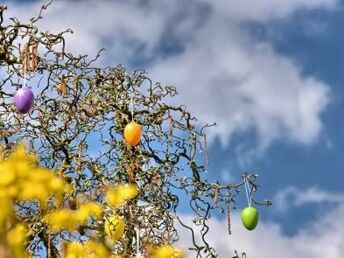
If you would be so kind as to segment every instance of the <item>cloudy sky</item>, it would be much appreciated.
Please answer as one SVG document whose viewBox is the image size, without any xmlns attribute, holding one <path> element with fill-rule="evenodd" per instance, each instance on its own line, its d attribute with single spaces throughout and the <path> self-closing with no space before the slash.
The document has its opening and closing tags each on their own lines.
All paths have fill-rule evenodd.
<svg viewBox="0 0 344 258">
<path fill-rule="evenodd" d="M 338 0 L 129 0 L 89 0 L 69 1 L 57 0 L 46 13 L 42 27 L 54 32 L 71 27 L 75 33 L 68 37 L 68 47 L 72 52 L 94 54 L 103 46 L 108 50 L 99 63 L 110 65 L 122 64 L 131 69 L 145 68 L 154 80 L 175 85 L 181 93 L 175 101 L 188 107 L 199 119 L 200 123 L 216 122 L 218 126 L 209 131 L 211 164 L 208 170 L 209 178 L 226 183 L 239 180 L 241 172 L 246 168 L 259 173 L 261 187 L 258 198 L 271 198 L 275 204 L 270 208 L 260 208 L 261 222 L 256 231 L 250 232 L 243 230 L 236 212 L 233 217 L 233 235 L 226 237 L 224 218 L 219 215 L 212 218 L 209 239 L 219 251 L 219 257 L 229 257 L 235 250 L 244 251 L 251 257 L 343 258 L 344 249 L 344 158 L 344 125 L 343 114 L 344 54 L 342 50 L 344 43 L 344 3 Z M 8 16 L 13 15 L 25 19 L 36 14 L 41 1 L 5 1 L 9 8 Z M 184 242 L 188 237 L 182 236 Z"/>
</svg>

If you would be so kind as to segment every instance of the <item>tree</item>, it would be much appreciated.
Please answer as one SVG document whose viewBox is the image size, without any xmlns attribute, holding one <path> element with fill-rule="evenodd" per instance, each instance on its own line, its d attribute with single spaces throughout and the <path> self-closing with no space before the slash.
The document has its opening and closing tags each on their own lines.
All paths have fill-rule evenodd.
<svg viewBox="0 0 344 258">
<path fill-rule="evenodd" d="M 193 240 L 193 246 L 189 247 L 196 257 L 216 257 L 216 252 L 207 242 L 208 220 L 212 210 L 219 209 L 228 216 L 228 230 L 230 234 L 230 208 L 235 206 L 235 199 L 242 187 L 248 186 L 249 200 L 257 190 L 256 175 L 245 172 L 241 182 L 225 185 L 209 182 L 204 175 L 208 163 L 206 130 L 215 124 L 199 126 L 196 118 L 190 114 L 185 106 L 176 106 L 167 103 L 177 94 L 176 88 L 152 82 L 145 71 L 139 70 L 130 73 L 123 66 L 111 67 L 96 67 L 94 63 L 104 51 L 99 51 L 93 59 L 85 55 L 76 56 L 65 50 L 65 34 L 73 32 L 69 29 L 55 34 L 42 31 L 37 26 L 44 10 L 50 6 L 51 2 L 42 6 L 38 16 L 25 23 L 16 18 L 4 19 L 5 6 L 0 6 L 0 70 L 2 75 L 0 97 L 2 154 L 5 159 L 2 168 L 12 167 L 21 171 L 16 182 L 28 180 L 20 189 L 31 189 L 37 192 L 27 196 L 22 193 L 12 200 L 15 220 L 3 219 L 4 229 L 2 233 L 6 235 L 27 230 L 27 237 L 23 242 L 26 252 L 32 255 L 45 255 L 49 257 L 57 257 L 69 250 L 80 250 L 85 247 L 127 257 L 136 255 L 139 241 L 141 253 L 156 252 L 149 257 L 163 257 L 156 253 L 163 248 L 167 249 L 178 240 L 177 223 L 189 230 Z M 195 216 L 193 223 L 198 226 L 201 238 L 196 240 L 194 230 L 178 216 L 178 207 L 181 196 L 186 197 Z M 35 97 L 33 107 L 28 112 L 12 102 L 15 92 L 26 87 L 26 83 L 32 87 Z M 133 133 L 142 131 L 142 136 L 138 145 L 122 138 L 125 127 L 134 120 L 137 126 Z M 37 166 L 47 168 L 46 174 L 56 175 L 48 178 L 38 172 L 43 181 L 30 184 L 31 177 L 26 177 L 24 173 L 35 173 Z M 39 159 L 27 158 L 24 146 L 11 155 L 19 142 L 24 142 Z M 16 167 L 22 160 L 29 160 L 25 170 Z M 48 182 L 56 188 L 42 187 L 42 193 L 35 188 Z M 11 185 L 7 181 L 2 185 L 6 195 Z M 254 204 L 270 205 L 269 201 L 259 203 L 252 198 Z M 8 257 L 22 257 L 14 254 L 3 252 Z M 15 227 L 16 222 L 24 222 L 25 226 Z M 47 196 L 42 194 L 51 189 L 55 190 Z M 117 230 L 123 226 L 123 233 Z M 80 219 L 73 221 L 75 215 Z M 113 231 L 110 226 L 118 227 Z"/>
</svg>

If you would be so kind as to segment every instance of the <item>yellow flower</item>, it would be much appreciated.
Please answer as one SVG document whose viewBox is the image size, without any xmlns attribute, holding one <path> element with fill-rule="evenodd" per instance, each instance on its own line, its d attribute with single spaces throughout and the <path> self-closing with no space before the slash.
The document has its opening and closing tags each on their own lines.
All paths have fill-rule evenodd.
<svg viewBox="0 0 344 258">
<path fill-rule="evenodd" d="M 65 257 L 68 258 L 76 258 L 80 257 L 81 258 L 83 254 L 83 248 L 82 244 L 76 242 L 72 242 L 67 244 L 66 249 Z"/>
<path fill-rule="evenodd" d="M 37 156 L 36 156 L 33 154 L 28 153 L 24 144 L 23 143 L 19 143 L 15 151 L 11 155 L 13 159 L 15 159 L 19 161 L 26 161 L 30 163 L 33 162 L 37 162 Z"/>
<path fill-rule="evenodd" d="M 25 251 L 24 247 L 26 239 L 27 229 L 25 225 L 20 223 L 14 226 L 14 228 L 9 231 L 6 236 L 7 242 L 9 246 L 10 252 L 10 256 L 8 257 L 15 258 L 21 258 L 28 257 L 28 256 Z"/>
<path fill-rule="evenodd" d="M 125 224 L 125 222 L 123 218 L 118 215 L 114 215 L 105 219 L 104 228 L 105 234 L 109 237 L 114 241 L 116 241 L 120 239 L 124 232 Z"/>
<path fill-rule="evenodd" d="M 148 258 L 186 258 L 186 255 L 184 251 L 178 248 L 176 248 L 170 245 L 163 245 L 165 246 L 157 247 L 150 247 L 148 251 Z"/>
<path fill-rule="evenodd" d="M 109 251 L 102 245 L 93 241 L 89 241 L 85 244 L 85 248 L 87 256 L 84 257 L 102 258 L 109 257 Z"/>
<path fill-rule="evenodd" d="M 52 194 L 62 195 L 65 190 L 65 183 L 54 175 L 53 171 L 43 168 L 37 167 L 37 157 L 31 154 L 27 153 L 24 145 L 20 144 L 12 154 L 6 159 L 0 162 L 0 198 L 9 198 L 12 200 L 39 200 L 44 206 Z"/>
<path fill-rule="evenodd" d="M 8 185 L 14 181 L 15 179 L 15 174 L 13 170 L 9 165 L 10 164 L 2 163 L 0 166 L 0 186 L 3 187 Z"/>
<path fill-rule="evenodd" d="M 125 199 L 133 199 L 137 197 L 138 193 L 138 189 L 136 185 L 134 184 L 129 184 L 127 185 L 126 185 L 122 188 L 121 193 Z"/>
<path fill-rule="evenodd" d="M 49 182 L 49 186 L 52 191 L 56 192 L 60 192 L 62 193 L 64 191 L 65 187 L 65 183 L 60 179 L 56 177 L 52 177 L 54 178 L 50 178 Z"/>
<path fill-rule="evenodd" d="M 101 244 L 91 240 L 83 244 L 74 242 L 72 242 L 67 244 L 66 249 L 65 257 L 68 258 L 83 258 L 87 257 L 92 258 L 102 258 L 109 257 L 110 255 L 109 251 Z"/>
<path fill-rule="evenodd" d="M 10 246 L 14 248 L 19 247 L 24 244 L 26 238 L 26 234 L 27 230 L 24 224 L 16 224 L 16 226 L 7 233 L 7 241 Z"/>
<path fill-rule="evenodd" d="M 41 185 L 31 182 L 27 182 L 26 185 L 22 184 L 21 186 L 22 188 L 18 193 L 18 199 L 23 200 L 32 200 L 36 199 L 40 201 L 47 201 L 48 197 L 50 194 L 48 191 L 47 187 L 45 185 Z"/>
<path fill-rule="evenodd" d="M 4 224 L 7 219 L 11 217 L 13 212 L 12 208 L 12 204 L 10 200 L 4 198 L 0 198 L 0 205 L 1 209 L 0 216 L 0 232 L 1 232 L 6 229 Z"/>
<path fill-rule="evenodd" d="M 107 191 L 106 195 L 106 199 L 109 205 L 113 206 L 114 207 L 118 206 L 133 198 L 137 197 L 138 193 L 138 189 L 136 185 L 134 184 L 126 184 L 121 186 L 115 187 Z"/>
<path fill-rule="evenodd" d="M 44 221 L 48 224 L 50 228 L 53 232 L 57 232 L 64 229 L 71 231 L 72 231 L 76 230 L 78 226 L 78 222 L 73 215 L 73 211 L 66 209 L 62 209 L 55 212 L 49 214 L 45 217 Z"/>
<path fill-rule="evenodd" d="M 14 197 L 12 196 L 16 196 L 18 195 L 18 191 L 19 191 L 18 187 L 14 185 L 11 185 L 7 187 L 7 196 Z"/>
<path fill-rule="evenodd" d="M 101 205 L 93 202 L 89 202 L 80 206 L 79 210 L 76 211 L 75 214 L 77 220 L 81 222 L 85 222 L 90 215 L 96 219 L 102 218 L 101 217 L 103 213 L 103 209 Z"/>
<path fill-rule="evenodd" d="M 10 257 L 15 258 L 23 258 L 28 256 L 25 253 L 25 243 L 27 234 L 27 230 L 24 224 L 14 224 L 14 202 L 18 200 L 39 201 L 40 207 L 53 207 L 48 205 L 48 200 L 52 200 L 57 206 L 62 205 L 66 193 L 71 194 L 74 189 L 72 184 L 67 185 L 64 181 L 59 178 L 50 170 L 43 168 L 37 166 L 37 157 L 27 153 L 24 145 L 18 145 L 17 149 L 5 160 L 0 161 L 0 232 L 10 248 Z M 43 221 L 53 233 L 62 230 L 75 231 L 82 225 L 88 223 L 89 216 L 97 219 L 101 219 L 103 215 L 103 209 L 102 205 L 95 202 L 88 202 L 81 205 L 77 210 L 63 209 L 54 211 L 43 217 Z M 69 243 L 66 248 L 65 258 L 82 258 L 86 257 L 95 258 L 101 258 L 105 257 L 120 258 L 120 255 L 112 255 L 104 245 L 93 241 L 88 241 L 83 244 L 79 243 Z M 132 184 L 127 184 L 122 186 L 116 187 L 107 192 L 106 197 L 109 203 L 114 206 L 122 204 L 138 195 L 138 189 L 136 185 Z M 123 234 L 125 229 L 125 222 L 123 218 L 117 215 L 106 218 L 104 225 L 104 231 L 107 236 L 114 241 L 119 240 Z M 8 231 L 8 227 L 13 227 Z"/>
<path fill-rule="evenodd" d="M 91 216 L 96 219 L 100 219 L 103 213 L 103 209 L 101 205 L 94 202 L 90 202 L 80 206 L 79 210 L 61 209 L 56 211 L 49 214 L 45 217 L 45 221 L 49 226 L 52 231 L 56 232 L 65 229 L 71 231 L 77 230 L 78 226 L 87 223 L 87 219 Z"/>
</svg>

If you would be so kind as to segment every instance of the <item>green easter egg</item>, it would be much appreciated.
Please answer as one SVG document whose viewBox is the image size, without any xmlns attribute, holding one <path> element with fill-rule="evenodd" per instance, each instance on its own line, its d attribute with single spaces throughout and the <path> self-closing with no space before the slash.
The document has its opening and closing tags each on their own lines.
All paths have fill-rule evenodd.
<svg viewBox="0 0 344 258">
<path fill-rule="evenodd" d="M 241 213 L 241 218 L 242 222 L 246 229 L 251 230 L 252 230 L 257 226 L 259 219 L 259 214 L 256 208 L 252 207 L 246 207 Z"/>
</svg>

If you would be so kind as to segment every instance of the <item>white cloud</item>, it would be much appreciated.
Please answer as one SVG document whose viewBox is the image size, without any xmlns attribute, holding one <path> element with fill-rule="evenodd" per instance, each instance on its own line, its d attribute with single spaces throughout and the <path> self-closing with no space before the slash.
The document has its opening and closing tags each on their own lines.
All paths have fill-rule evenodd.
<svg viewBox="0 0 344 258">
<path fill-rule="evenodd" d="M 289 258 L 293 257 L 304 258 L 342 258 L 344 250 L 344 231 L 342 226 L 344 222 L 344 206 L 342 205 L 331 211 L 325 216 L 320 218 L 312 223 L 307 229 L 300 230 L 296 235 L 291 236 L 287 236 L 282 233 L 279 224 L 260 222 L 254 231 L 246 231 L 241 224 L 240 218 L 238 213 L 234 213 L 231 218 L 232 223 L 232 235 L 228 236 L 226 229 L 227 225 L 225 221 L 213 218 L 211 219 L 209 224 L 210 230 L 206 240 L 218 251 L 219 257 L 230 257 L 234 256 L 234 250 L 238 250 L 238 252 L 245 252 L 249 258 L 264 258 L 268 257 L 281 258 Z M 190 238 L 187 232 L 181 229 L 180 234 L 180 244 L 186 246 L 190 245 Z M 183 216 L 183 222 L 191 221 L 190 216 Z M 196 243 L 200 243 L 200 239 L 198 235 Z M 190 257 L 195 256 L 190 253 Z"/>
<path fill-rule="evenodd" d="M 111 56 L 114 60 L 107 59 L 106 61 L 114 65 L 124 61 L 129 58 L 133 59 L 134 52 L 136 48 L 143 44 L 145 45 L 145 51 L 150 52 L 159 39 L 165 26 L 165 17 L 157 10 L 144 8 L 140 8 L 139 1 L 65 1 L 56 1 L 43 13 L 44 19 L 39 21 L 39 25 L 42 30 L 48 30 L 54 33 L 70 28 L 74 31 L 74 35 L 66 35 L 67 43 L 67 49 L 74 54 L 84 54 L 95 55 L 98 50 L 104 47 L 108 49 L 107 54 Z M 34 16 L 37 16 L 40 6 L 47 1 L 36 1 L 17 4 L 12 3 L 8 3 L 8 12 L 7 17 L 15 16 L 24 21 Z M 163 7 L 159 4 L 154 5 L 155 9 L 168 8 L 168 1 Z"/>
<path fill-rule="evenodd" d="M 278 0 L 280 1 L 272 0 L 204 0 L 198 0 L 200 1 L 209 3 L 216 12 L 220 15 L 226 18 L 231 20 L 244 21 L 253 21 L 264 22 L 268 21 L 272 19 L 281 18 L 286 18 L 291 15 L 296 11 L 303 9 L 309 10 L 317 8 L 334 8 L 338 4 L 338 0 Z"/>
<path fill-rule="evenodd" d="M 334 193 L 323 190 L 316 187 L 312 187 L 305 189 L 299 189 L 293 186 L 289 186 L 284 189 L 280 190 L 275 196 L 273 203 L 274 203 L 274 209 L 277 211 L 284 211 L 289 208 L 293 206 L 299 206 L 311 203 L 316 204 L 329 203 L 336 204 L 341 205 L 339 204 L 344 204 L 344 193 Z"/>
<path fill-rule="evenodd" d="M 312 78 L 302 78 L 300 71 L 290 60 L 279 56 L 267 45 L 252 45 L 232 39 L 224 40 L 219 40 L 217 32 L 209 30 L 208 37 L 200 38 L 201 44 L 192 46 L 182 54 L 157 63 L 152 70 L 154 75 L 158 78 L 178 85 L 184 103 L 188 103 L 191 110 L 199 116 L 202 122 L 215 121 L 219 124 L 213 132 L 220 135 L 224 144 L 234 132 L 241 132 L 255 129 L 259 134 L 262 146 L 267 146 L 271 141 L 280 138 L 286 138 L 306 144 L 315 140 L 321 129 L 321 123 L 319 115 L 328 102 L 328 86 L 323 83 Z"/>
<path fill-rule="evenodd" d="M 224 145 L 228 144 L 230 138 L 237 132 L 256 131 L 259 138 L 259 146 L 255 152 L 263 151 L 273 140 L 284 139 L 303 144 L 310 144 L 317 140 L 322 128 L 321 114 L 329 101 L 329 86 L 321 81 L 311 76 L 306 77 L 302 76 L 302 69 L 289 59 L 277 53 L 269 42 L 256 42 L 239 23 L 249 21 L 266 21 L 277 18 L 286 18 L 300 9 L 331 8 L 335 6 L 336 0 L 291 0 L 286 1 L 260 0 L 252 1 L 226 0 L 210 1 L 206 0 L 192 1 L 147 1 L 131 0 L 129 1 L 56 1 L 47 12 L 46 17 L 41 23 L 44 27 L 53 31 L 59 31 L 68 27 L 74 28 L 75 34 L 68 37 L 69 49 L 75 52 L 94 54 L 102 47 L 107 47 L 106 57 L 102 60 L 113 65 L 120 63 L 129 64 L 137 62 L 137 58 L 145 58 L 149 60 L 146 68 L 154 78 L 168 84 L 174 84 L 180 91 L 178 102 L 187 105 L 202 123 L 217 121 L 217 127 L 209 131 L 211 136 L 219 135 Z M 11 14 L 18 16 L 32 16 L 33 10 L 38 8 L 39 3 L 26 5 L 10 4 Z M 173 54 L 167 54 L 160 50 L 168 45 L 174 47 L 178 46 L 180 50 Z"/>
</svg>

